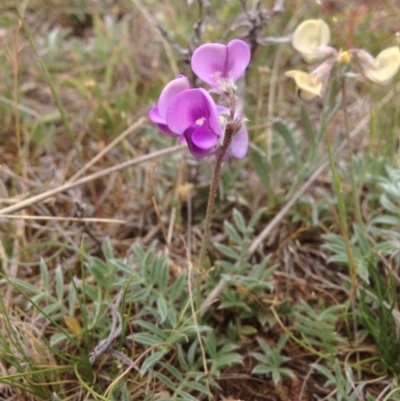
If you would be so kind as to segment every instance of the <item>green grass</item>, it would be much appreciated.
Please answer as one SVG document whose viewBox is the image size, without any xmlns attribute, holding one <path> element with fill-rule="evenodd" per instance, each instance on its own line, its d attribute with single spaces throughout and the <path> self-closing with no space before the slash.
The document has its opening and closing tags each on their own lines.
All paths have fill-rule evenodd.
<svg viewBox="0 0 400 401">
<path fill-rule="evenodd" d="M 0 10 L 0 400 L 189 400 L 251 399 L 399 400 L 399 252 L 400 246 L 399 73 L 390 86 L 378 87 L 359 77 L 346 78 L 346 100 L 342 97 L 339 72 L 330 78 L 328 94 L 312 102 L 301 102 L 296 96 L 293 83 L 284 77 L 285 70 L 308 68 L 289 43 L 258 45 L 266 37 L 285 37 L 305 18 L 324 18 L 332 29 L 332 44 L 337 48 L 362 47 L 374 54 L 397 43 L 395 33 L 400 21 L 396 0 L 387 0 L 377 5 L 323 3 L 320 7 L 301 0 L 287 4 L 284 13 L 262 20 L 251 35 L 239 17 L 244 2 L 214 2 L 200 14 L 199 2 L 118 0 L 111 5 L 101 2 L 30 0 L 23 3 L 5 0 Z M 198 44 L 210 41 L 226 42 L 235 37 L 244 38 L 254 49 L 242 91 L 246 100 L 244 108 L 252 144 L 246 159 L 225 161 L 220 179 L 206 270 L 201 277 L 201 309 L 195 311 L 196 272 L 214 158 L 195 160 L 185 149 L 92 179 L 89 175 L 174 145 L 174 140 L 161 135 L 147 119 L 125 137 L 121 132 L 147 116 L 165 84 L 181 72 L 194 79 L 187 61 Z M 81 185 L 50 196 L 3 217 L 1 210 L 70 181 L 78 172 L 88 179 Z M 350 157 L 344 140 L 351 135 Z M 114 139 L 116 144 L 94 160 Z M 203 21 L 203 30 L 196 32 L 193 26 Z M 344 111 L 348 118 L 348 131 L 344 123 Z M 156 24 L 167 33 L 163 37 Z"/>
</svg>

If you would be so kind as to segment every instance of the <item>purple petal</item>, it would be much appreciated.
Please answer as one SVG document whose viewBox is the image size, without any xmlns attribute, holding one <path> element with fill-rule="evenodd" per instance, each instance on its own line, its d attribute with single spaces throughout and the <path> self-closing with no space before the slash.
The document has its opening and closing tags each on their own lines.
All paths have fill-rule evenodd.
<svg viewBox="0 0 400 401">
<path fill-rule="evenodd" d="M 184 134 L 183 134 L 187 142 L 189 151 L 194 157 L 201 158 L 206 156 L 212 153 L 214 149 L 214 147 L 212 146 L 208 148 L 199 147 L 196 143 L 193 142 L 193 135 L 196 131 L 200 130 L 204 130 L 202 128 L 196 125 L 194 125 L 185 130 Z"/>
<path fill-rule="evenodd" d="M 218 144 L 218 136 L 213 132 L 208 129 L 203 127 L 202 125 L 192 132 L 191 139 L 194 144 L 198 147 L 202 149 L 210 149 L 214 147 L 214 146 Z"/>
<path fill-rule="evenodd" d="M 170 128 L 165 124 L 157 124 L 158 129 L 165 135 L 171 137 L 176 137 L 180 135 L 178 134 L 177 134 L 170 130 Z"/>
<path fill-rule="evenodd" d="M 166 121 L 169 128 L 174 132 L 181 135 L 187 128 L 195 124 L 201 125 L 202 121 L 206 121 L 211 130 L 217 135 L 221 135 L 222 130 L 217 108 L 211 97 L 204 89 L 201 88 L 197 89 L 190 89 L 180 93 L 173 98 L 168 108 L 166 116 Z"/>
<path fill-rule="evenodd" d="M 164 124 L 167 110 L 170 103 L 175 96 L 180 93 L 190 88 L 190 84 L 188 78 L 184 76 L 180 76 L 167 84 L 161 93 L 159 99 L 157 106 L 160 117 L 164 119 Z"/>
<path fill-rule="evenodd" d="M 205 44 L 197 48 L 194 52 L 191 59 L 191 66 L 196 75 L 202 80 L 212 86 L 217 86 L 218 84 L 215 78 L 216 74 L 218 74 L 222 77 L 224 77 L 227 55 L 227 47 L 222 44 L 212 43 L 210 44 Z"/>
<path fill-rule="evenodd" d="M 159 114 L 158 107 L 156 106 L 149 111 L 149 118 L 152 122 L 156 124 L 159 130 L 164 134 L 168 136 L 175 137 L 178 135 L 173 132 L 172 132 L 166 124 L 165 119 L 162 118 Z"/>
<path fill-rule="evenodd" d="M 228 49 L 227 54 L 226 75 L 227 74 L 232 77 L 233 81 L 236 81 L 243 73 L 247 67 L 250 61 L 251 54 L 249 46 L 243 41 L 238 39 L 236 39 L 229 42 L 227 46 Z"/>
<path fill-rule="evenodd" d="M 234 156 L 240 159 L 245 157 L 247 153 L 248 149 L 249 141 L 248 132 L 245 124 L 243 123 L 242 123 L 240 128 L 232 140 L 230 147 L 230 150 L 233 155 Z"/>
<path fill-rule="evenodd" d="M 249 47 L 244 41 L 236 39 L 229 42 L 227 46 L 215 43 L 207 44 L 203 45 L 196 49 L 192 56 L 191 63 L 192 69 L 200 79 L 214 87 L 219 85 L 215 77 L 219 77 L 227 79 L 232 78 L 234 82 L 240 77 L 248 65 L 250 60 L 251 54 Z"/>
<path fill-rule="evenodd" d="M 162 118 L 159 113 L 158 108 L 156 105 L 155 107 L 151 108 L 149 112 L 149 118 L 152 122 L 157 124 L 158 123 L 165 123 L 165 119 Z"/>
<path fill-rule="evenodd" d="M 225 114 L 228 115 L 229 115 L 230 109 L 228 107 L 220 105 L 217 105 L 218 114 L 221 115 Z"/>
</svg>

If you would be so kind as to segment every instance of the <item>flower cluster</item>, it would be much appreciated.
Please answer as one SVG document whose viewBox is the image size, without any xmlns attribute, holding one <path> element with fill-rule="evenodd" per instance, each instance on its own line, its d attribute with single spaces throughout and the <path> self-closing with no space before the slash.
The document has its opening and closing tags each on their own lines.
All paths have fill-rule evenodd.
<svg viewBox="0 0 400 401">
<path fill-rule="evenodd" d="M 298 89 L 299 96 L 305 100 L 311 100 L 317 96 L 321 96 L 324 85 L 330 74 L 333 64 L 337 61 L 344 63 L 348 63 L 353 56 L 356 60 L 358 65 L 363 75 L 372 82 L 382 85 L 390 83 L 395 74 L 398 72 L 400 65 L 400 50 L 398 46 L 389 47 L 378 54 L 375 58 L 363 49 L 350 49 L 345 52 L 339 52 L 334 48 L 328 45 L 330 40 L 330 31 L 328 26 L 322 19 L 309 19 L 301 23 L 296 29 L 292 38 L 292 45 L 302 56 L 307 63 L 323 62 L 310 73 L 297 70 L 288 71 L 285 75 L 294 79 Z"/>
<path fill-rule="evenodd" d="M 227 105 L 216 103 L 208 91 L 202 88 L 191 88 L 188 78 L 181 75 L 167 84 L 161 93 L 156 106 L 149 111 L 149 119 L 156 124 L 161 132 L 168 136 L 179 138 L 179 143 L 186 141 L 192 155 L 199 158 L 225 151 L 238 158 L 243 158 L 247 154 L 248 144 L 248 133 L 242 117 L 236 110 L 235 82 L 244 72 L 250 62 L 250 49 L 245 42 L 235 39 L 226 45 L 214 43 L 203 45 L 196 49 L 191 60 L 191 68 L 199 78 L 211 86 L 210 92 L 218 94 L 221 102 L 227 102 Z"/>
</svg>

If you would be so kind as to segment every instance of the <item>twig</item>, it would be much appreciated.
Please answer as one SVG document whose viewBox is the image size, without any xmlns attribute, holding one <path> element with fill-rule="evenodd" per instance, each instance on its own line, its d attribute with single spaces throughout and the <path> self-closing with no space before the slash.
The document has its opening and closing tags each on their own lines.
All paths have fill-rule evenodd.
<svg viewBox="0 0 400 401">
<path fill-rule="evenodd" d="M 124 131 L 116 138 L 105 147 L 94 157 L 69 179 L 68 182 L 74 181 L 106 154 L 110 150 L 113 148 L 121 141 L 125 138 L 132 132 L 138 128 L 146 121 L 146 117 L 141 117 L 140 119 L 130 126 Z"/>
<path fill-rule="evenodd" d="M 177 145 L 153 153 L 130 160 L 89 175 L 73 182 L 68 182 L 62 185 L 42 193 L 19 202 L 13 205 L 0 209 L 0 216 L 9 214 L 23 209 L 55 195 L 84 184 L 117 171 L 140 164 L 177 151 L 184 149 L 181 145 Z"/>
<path fill-rule="evenodd" d="M 128 223 L 124 220 L 114 219 L 101 218 L 79 217 L 73 217 L 51 216 L 40 216 L 22 215 L 24 216 L 8 214 L 10 215 L 1 215 L 0 219 L 23 220 L 29 220 L 50 221 L 73 222 L 99 223 L 118 224 L 126 225 Z"/>
</svg>

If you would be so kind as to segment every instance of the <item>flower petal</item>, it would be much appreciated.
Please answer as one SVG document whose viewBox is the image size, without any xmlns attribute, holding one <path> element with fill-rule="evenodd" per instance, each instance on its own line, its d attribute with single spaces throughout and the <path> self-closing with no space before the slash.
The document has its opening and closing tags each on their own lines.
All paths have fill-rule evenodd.
<svg viewBox="0 0 400 401">
<path fill-rule="evenodd" d="M 194 73 L 202 80 L 212 86 L 217 86 L 218 84 L 215 78 L 216 75 L 223 77 L 225 70 L 227 55 L 227 46 L 216 43 L 212 43 L 208 44 L 205 44 L 197 48 L 194 52 L 191 59 L 191 66 Z"/>
<path fill-rule="evenodd" d="M 209 128 L 217 135 L 221 135 L 222 130 L 217 108 L 216 104 L 208 93 L 204 89 L 201 88 L 197 89 L 190 89 L 180 93 L 173 98 L 167 110 L 166 120 L 168 127 L 174 132 L 181 135 L 187 128 L 195 124 L 201 125 L 201 120 L 207 120 Z"/>
<path fill-rule="evenodd" d="M 392 78 L 398 71 L 400 67 L 400 50 L 398 46 L 396 46 L 385 49 L 378 54 L 373 63 L 364 68 L 363 71 L 366 77 L 373 82 L 383 85 L 390 83 Z"/>
<path fill-rule="evenodd" d="M 242 122 L 241 127 L 232 140 L 230 147 L 230 152 L 231 150 L 232 155 L 240 159 L 244 158 L 246 156 L 248 149 L 249 143 L 249 139 L 248 132 L 246 126 L 244 122 Z"/>
<path fill-rule="evenodd" d="M 236 39 L 229 42 L 227 46 L 227 55 L 228 59 L 227 60 L 225 74 L 225 78 L 232 78 L 234 82 L 241 76 L 247 67 L 250 61 L 251 55 L 250 49 L 246 42 Z"/>
<path fill-rule="evenodd" d="M 158 107 L 156 106 L 151 109 L 150 110 L 149 114 L 149 118 L 152 122 L 156 124 L 158 128 L 164 135 L 172 137 L 176 137 L 177 135 L 169 129 L 169 128 L 166 124 L 165 119 L 161 118 L 159 114 Z"/>
<path fill-rule="evenodd" d="M 297 70 L 286 71 L 285 75 L 294 79 L 298 88 L 302 91 L 299 94 L 300 97 L 305 100 L 310 100 L 317 96 L 321 96 L 323 84 L 321 79 L 314 75 L 309 74 L 305 72 Z"/>
<path fill-rule="evenodd" d="M 212 131 L 202 126 L 200 126 L 195 130 L 194 130 L 191 136 L 191 139 L 194 144 L 198 147 L 202 149 L 210 149 L 217 145 L 218 143 L 218 135 L 217 135 Z"/>
<path fill-rule="evenodd" d="M 324 54 L 320 53 L 318 48 L 321 46 L 326 46 L 330 40 L 330 30 L 327 24 L 321 19 L 310 19 L 302 22 L 293 33 L 292 42 L 293 47 L 301 54 L 306 62 L 312 63 L 324 57 Z"/>
<path fill-rule="evenodd" d="M 187 142 L 189 151 L 194 157 L 201 158 L 206 156 L 210 154 L 214 151 L 214 146 L 209 147 L 207 148 L 199 147 L 193 140 L 193 134 L 197 131 L 202 129 L 203 128 L 196 125 L 192 125 L 188 129 L 187 128 L 183 134 Z"/>
<path fill-rule="evenodd" d="M 218 86 L 218 82 L 216 77 L 227 79 L 231 78 L 234 82 L 239 78 L 247 67 L 249 63 L 251 55 L 249 47 L 244 41 L 236 39 L 229 42 L 227 46 L 217 43 L 205 44 L 196 49 L 192 56 L 191 63 L 192 69 L 199 78 L 213 87 Z"/>
<path fill-rule="evenodd" d="M 151 108 L 149 112 L 149 119 L 154 123 L 165 123 L 165 119 L 163 119 L 160 115 L 158 110 L 158 106 L 154 106 L 156 107 Z"/>
<path fill-rule="evenodd" d="M 190 89 L 190 85 L 189 81 L 187 77 L 181 75 L 167 84 L 161 93 L 159 99 L 157 106 L 160 117 L 164 119 L 164 123 L 165 121 L 166 113 L 169 105 L 171 101 L 177 94 L 189 89 Z"/>
</svg>

